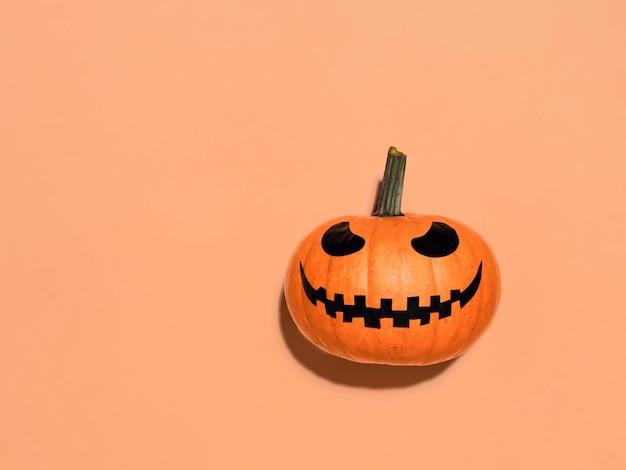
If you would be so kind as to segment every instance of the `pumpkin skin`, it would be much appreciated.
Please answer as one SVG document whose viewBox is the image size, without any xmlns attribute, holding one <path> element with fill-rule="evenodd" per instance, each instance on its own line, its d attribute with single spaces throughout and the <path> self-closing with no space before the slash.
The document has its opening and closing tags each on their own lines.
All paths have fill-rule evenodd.
<svg viewBox="0 0 626 470">
<path fill-rule="evenodd" d="M 345 216 L 328 221 L 311 232 L 300 244 L 291 259 L 284 284 L 285 299 L 292 318 L 303 335 L 323 351 L 355 362 L 397 365 L 428 365 L 450 360 L 464 353 L 488 327 L 495 315 L 500 293 L 499 271 L 493 252 L 479 235 L 464 224 L 447 217 L 400 213 L 399 209 L 404 165 L 402 161 L 399 187 L 383 208 L 394 216 Z M 388 156 L 405 156 L 392 147 Z M 382 190 L 388 177 L 387 167 Z"/>
</svg>

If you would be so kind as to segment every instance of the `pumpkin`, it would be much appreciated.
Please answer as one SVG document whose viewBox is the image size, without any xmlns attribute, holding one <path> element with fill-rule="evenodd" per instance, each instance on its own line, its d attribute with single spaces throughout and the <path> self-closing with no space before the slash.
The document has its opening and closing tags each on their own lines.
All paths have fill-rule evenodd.
<svg viewBox="0 0 626 470">
<path fill-rule="evenodd" d="M 391 146 L 387 156 L 387 162 L 376 211 L 370 216 L 344 216 L 326 222 L 311 232 L 300 244 L 293 255 L 285 279 L 284 292 L 288 310 L 301 333 L 323 351 L 355 362 L 397 365 L 427 365 L 447 361 L 464 353 L 488 327 L 495 313 L 499 298 L 500 282 L 497 264 L 492 251 L 483 239 L 466 225 L 447 217 L 402 213 L 400 208 L 406 156 Z"/>
</svg>

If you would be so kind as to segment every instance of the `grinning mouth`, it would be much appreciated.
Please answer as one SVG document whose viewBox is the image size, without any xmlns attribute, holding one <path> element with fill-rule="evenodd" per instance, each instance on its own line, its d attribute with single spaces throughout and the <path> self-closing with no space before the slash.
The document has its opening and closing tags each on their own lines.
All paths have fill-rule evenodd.
<svg viewBox="0 0 626 470">
<path fill-rule="evenodd" d="M 354 295 L 354 304 L 345 304 L 343 294 L 335 294 L 333 299 L 327 299 L 326 289 L 322 287 L 314 289 L 306 276 L 301 262 L 300 269 L 304 291 L 308 299 L 316 306 L 318 301 L 324 304 L 326 313 L 333 318 L 337 318 L 336 312 L 343 312 L 343 322 L 352 322 L 352 318 L 363 318 L 365 328 L 381 328 L 380 318 L 393 318 L 393 327 L 409 328 L 411 320 L 419 320 L 421 326 L 430 323 L 432 313 L 437 313 L 440 320 L 452 315 L 452 306 L 454 302 L 459 302 L 461 309 L 473 298 L 479 287 L 482 273 L 482 262 L 481 262 L 474 278 L 464 290 L 456 289 L 450 291 L 450 296 L 449 300 L 441 301 L 441 295 L 430 295 L 430 305 L 420 306 L 420 296 L 407 297 L 407 310 L 392 310 L 392 299 L 380 299 L 380 308 L 366 307 L 366 295 Z"/>
</svg>

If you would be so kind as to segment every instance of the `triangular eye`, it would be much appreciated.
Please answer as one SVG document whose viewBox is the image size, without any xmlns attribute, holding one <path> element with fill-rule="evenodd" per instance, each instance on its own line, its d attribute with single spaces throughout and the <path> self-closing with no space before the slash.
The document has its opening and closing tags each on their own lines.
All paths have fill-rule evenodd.
<svg viewBox="0 0 626 470">
<path fill-rule="evenodd" d="M 323 250 L 328 254 L 332 256 L 343 256 L 352 254 L 362 249 L 365 244 L 365 240 L 351 231 L 349 226 L 349 222 L 340 222 L 328 228 L 322 237 L 321 243 Z"/>
<path fill-rule="evenodd" d="M 459 244 L 459 239 L 455 230 L 447 224 L 440 222 L 433 222 L 430 228 L 426 234 L 420 237 L 414 238 L 411 242 L 413 249 L 424 256 L 433 257 L 441 257 L 449 255 L 455 251 Z"/>
</svg>

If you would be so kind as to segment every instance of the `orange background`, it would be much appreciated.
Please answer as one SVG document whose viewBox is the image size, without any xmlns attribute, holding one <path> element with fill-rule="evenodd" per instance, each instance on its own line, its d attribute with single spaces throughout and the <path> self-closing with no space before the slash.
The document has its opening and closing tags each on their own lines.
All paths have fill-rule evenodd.
<svg viewBox="0 0 626 470">
<path fill-rule="evenodd" d="M 623 1 L 343 2 L 285 1 L 2 1 L 0 15 L 0 469 L 396 468 L 401 469 L 626 468 L 625 288 L 626 238 L 626 6 Z M 490 243 L 499 261 L 503 286 L 499 311 L 490 329 L 465 356 L 449 364 L 421 369 L 357 365 L 322 354 L 300 338 L 285 310 L 281 288 L 289 257 L 299 241 L 314 227 L 335 216 L 369 213 L 390 144 L 409 155 L 403 204 L 406 211 L 446 215 L 470 225 Z"/>
</svg>

